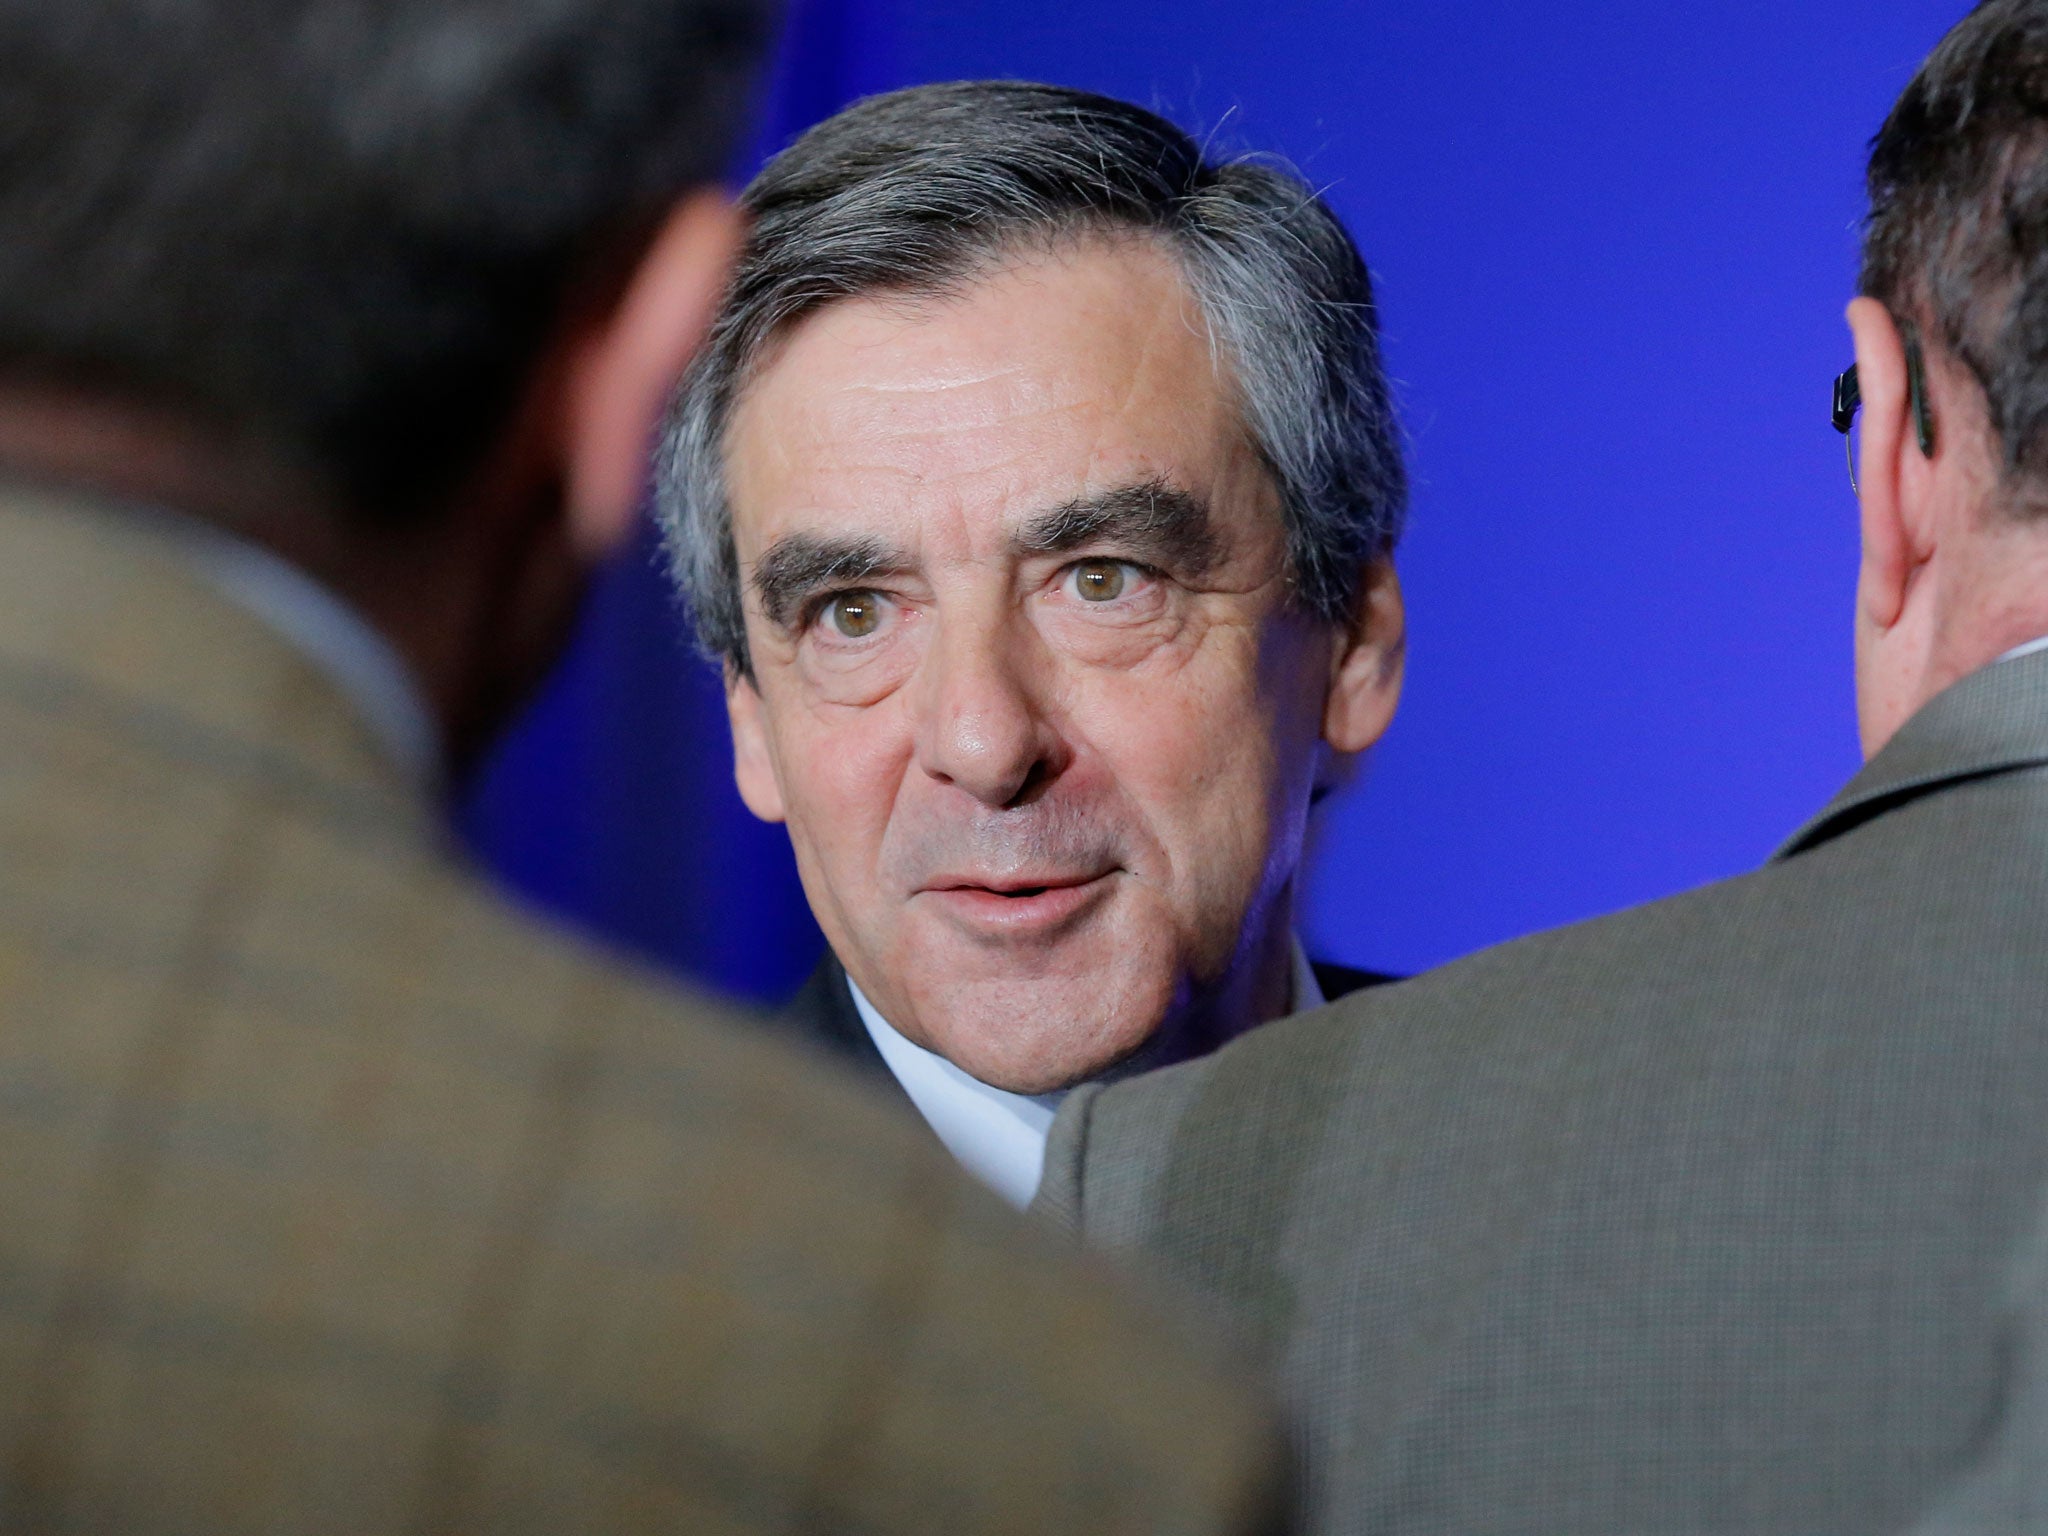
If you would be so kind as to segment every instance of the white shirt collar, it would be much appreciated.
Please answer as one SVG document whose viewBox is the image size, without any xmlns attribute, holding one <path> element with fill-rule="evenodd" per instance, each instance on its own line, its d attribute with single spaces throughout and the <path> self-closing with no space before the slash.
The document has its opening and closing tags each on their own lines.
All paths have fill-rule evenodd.
<svg viewBox="0 0 2048 1536">
<path fill-rule="evenodd" d="M 2048 650 L 2048 636 L 2044 636 L 2016 646 L 1996 659 L 2000 662 L 2008 661 L 2043 650 Z"/>
<path fill-rule="evenodd" d="M 944 1058 L 909 1041 L 887 1024 L 849 975 L 847 982 L 857 1011 L 886 1064 L 929 1125 L 964 1168 L 1018 1208 L 1029 1204 L 1041 1177 L 1046 1137 L 1065 1092 L 1034 1096 L 1016 1094 L 987 1085 Z"/>
<path fill-rule="evenodd" d="M 847 982 L 857 1012 L 888 1067 L 934 1132 L 964 1168 L 1016 1207 L 1028 1206 L 1041 1180 L 1047 1134 L 1066 1091 L 1034 1096 L 1012 1093 L 984 1083 L 946 1059 L 911 1042 L 889 1025 L 848 975 Z M 1293 941 L 1294 1011 L 1322 1005 L 1325 999 L 1298 938 Z"/>
<path fill-rule="evenodd" d="M 146 508 L 148 523 L 220 595 L 257 619 L 295 648 L 343 693 L 401 774 L 430 796 L 439 790 L 441 757 L 438 730 L 408 667 L 386 639 L 350 607 L 288 561 L 255 544 L 180 513 Z"/>
</svg>

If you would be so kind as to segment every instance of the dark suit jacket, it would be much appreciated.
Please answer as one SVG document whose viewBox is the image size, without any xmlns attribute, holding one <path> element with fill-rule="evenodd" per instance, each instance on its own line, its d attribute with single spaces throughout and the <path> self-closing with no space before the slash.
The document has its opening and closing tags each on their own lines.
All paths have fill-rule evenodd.
<svg viewBox="0 0 2048 1536">
<path fill-rule="evenodd" d="M 2009 1443 L 2016 1413 L 2036 1412 L 2027 1475 L 2042 1483 L 2041 1262 L 2028 1258 L 2048 1210 L 2048 652 L 1987 667 L 1939 696 L 1765 869 L 1681 897 L 1516 943 L 1256 1032 L 1208 1059 L 1069 1099 L 1052 1135 L 1040 1207 L 1099 1245 L 1165 1270 L 1224 1305 L 1269 1356 L 1300 1424 L 1317 1528 L 1334 1533 L 1873 1533 L 1954 1512 L 1950 1476 Z"/>
<path fill-rule="evenodd" d="M 844 968 L 829 950 L 800 990 L 775 1020 L 783 1032 L 862 1072 L 878 1083 L 886 1082 L 899 1097 L 901 1092 L 853 1003 Z M 1322 962 L 1312 962 L 1312 968 L 1327 1000 L 1333 1000 L 1365 987 L 1383 984 L 1398 978 Z"/>
<path fill-rule="evenodd" d="M 1266 1487 L 1265 1438 L 1240 1395 L 967 1181 L 901 1118 L 701 999 L 679 995 L 521 916 L 446 857 L 432 820 L 322 673 L 129 524 L 61 499 L 0 488 L 0 1531 L 85 1533 L 690 1532 L 1222 1531 L 1241 1528 Z"/>
</svg>

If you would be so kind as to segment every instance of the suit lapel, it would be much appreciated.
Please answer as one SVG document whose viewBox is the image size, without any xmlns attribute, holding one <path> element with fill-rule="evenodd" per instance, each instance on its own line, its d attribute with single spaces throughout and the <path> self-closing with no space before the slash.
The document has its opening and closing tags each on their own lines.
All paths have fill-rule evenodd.
<svg viewBox="0 0 2048 1536">
<path fill-rule="evenodd" d="M 1955 683 L 1923 707 L 1819 814 L 1788 839 L 1773 857 L 1782 860 L 1809 851 L 1886 812 L 1953 783 L 2048 765 L 2048 652 L 2038 652 L 1987 666 Z"/>
<path fill-rule="evenodd" d="M 894 1079 L 852 1001 L 846 974 L 834 955 L 828 950 L 804 985 L 778 1017 L 791 1033 L 821 1048 L 870 1077 L 894 1083 Z"/>
</svg>

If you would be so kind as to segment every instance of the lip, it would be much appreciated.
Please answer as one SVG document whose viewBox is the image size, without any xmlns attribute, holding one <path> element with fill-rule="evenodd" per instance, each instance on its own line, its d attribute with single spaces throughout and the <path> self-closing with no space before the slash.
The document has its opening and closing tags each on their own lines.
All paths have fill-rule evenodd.
<svg viewBox="0 0 2048 1536">
<path fill-rule="evenodd" d="M 918 893 L 921 901 L 934 906 L 957 924 L 981 935 L 1009 937 L 1044 936 L 1080 919 L 1107 895 L 1114 870 L 1095 875 L 1051 877 L 1043 881 L 1008 880 L 997 886 L 967 880 L 935 882 Z"/>
</svg>

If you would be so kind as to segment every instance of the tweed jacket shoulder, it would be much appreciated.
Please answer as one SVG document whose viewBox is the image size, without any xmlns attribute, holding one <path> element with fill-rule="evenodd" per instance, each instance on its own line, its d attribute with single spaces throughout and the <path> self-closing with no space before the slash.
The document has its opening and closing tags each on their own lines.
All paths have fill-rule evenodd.
<svg viewBox="0 0 2048 1536">
<path fill-rule="evenodd" d="M 297 654 L 115 516 L 18 490 L 0 493 L 0 1530 L 111 1533 L 1228 1531 L 1250 1524 L 1271 1488 L 1261 1421 L 1234 1389 L 956 1173 L 926 1139 L 826 1071 L 511 911 L 451 860 L 345 704 Z"/>
<path fill-rule="evenodd" d="M 1208 1060 L 1071 1099 L 1054 1130 L 1039 1206 L 1095 1243 L 1164 1271 L 1226 1307 L 1278 1372 L 1309 1461 L 1311 1526 L 1332 1532 L 1873 1532 L 1909 1526 L 2023 1397 L 2012 1362 L 2039 1358 L 2011 1281 L 2048 1195 L 2048 653 L 1988 667 L 1931 703 L 1776 860 L 1757 873 L 1619 915 L 1497 948 L 1418 979 L 1267 1027 Z"/>
</svg>

